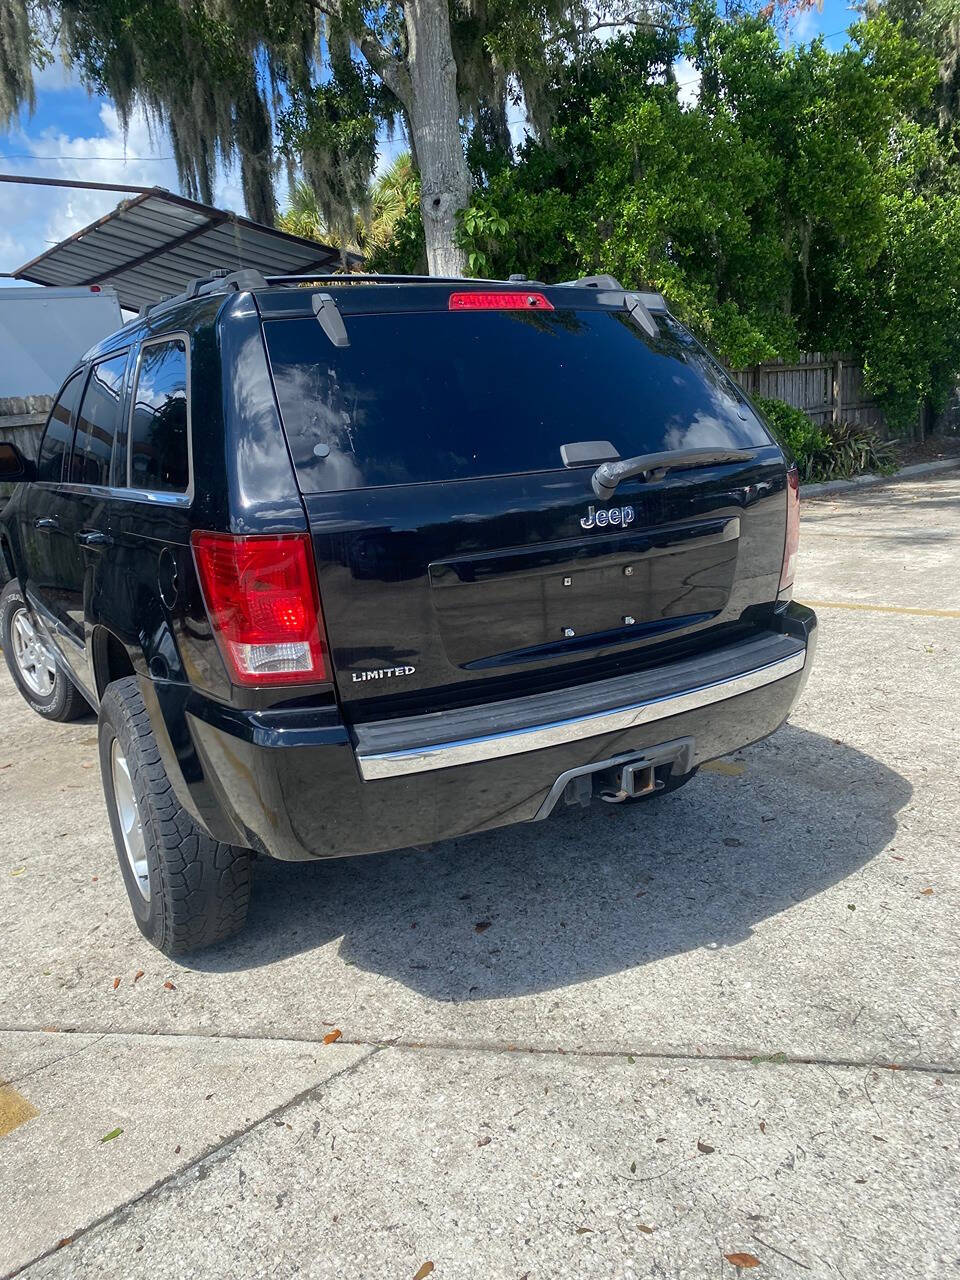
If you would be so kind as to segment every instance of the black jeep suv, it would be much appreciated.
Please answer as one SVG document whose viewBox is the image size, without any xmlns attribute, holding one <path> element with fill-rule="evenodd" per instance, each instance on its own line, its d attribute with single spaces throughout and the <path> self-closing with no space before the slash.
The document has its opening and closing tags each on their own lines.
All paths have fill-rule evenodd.
<svg viewBox="0 0 960 1280">
<path fill-rule="evenodd" d="M 56 397 L 35 467 L 9 445 L 0 445 L 0 478 L 21 480 L 0 516 L 0 553 L 9 581 L 0 598 L 0 638 L 14 681 L 38 714 L 61 721 L 98 707 L 101 777 L 121 870 L 139 928 L 167 954 L 219 941 L 244 922 L 253 852 L 297 861 L 396 848 L 549 816 L 557 805 L 640 801 L 683 785 L 707 761 L 769 734 L 785 720 L 811 667 L 816 617 L 790 600 L 798 535 L 798 478 L 744 394 L 654 294 L 628 292 L 607 276 L 560 285 L 389 277 L 264 278 L 250 271 L 193 282 L 184 294 L 154 306 L 87 354 Z"/>
</svg>

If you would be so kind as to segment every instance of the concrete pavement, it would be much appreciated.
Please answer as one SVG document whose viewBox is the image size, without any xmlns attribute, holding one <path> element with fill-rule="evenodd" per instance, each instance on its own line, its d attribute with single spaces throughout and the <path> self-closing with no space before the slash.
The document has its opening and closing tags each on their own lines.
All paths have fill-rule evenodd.
<svg viewBox="0 0 960 1280">
<path fill-rule="evenodd" d="M 797 598 L 817 603 L 821 626 L 817 666 L 791 724 L 660 802 L 628 811 L 602 808 L 437 847 L 313 867 L 258 864 L 250 926 L 242 937 L 184 965 L 163 959 L 135 931 L 117 872 L 97 775 L 94 723 L 54 727 L 32 716 L 3 674 L 0 697 L 0 1081 L 38 1113 L 0 1139 L 0 1276 L 413 1276 L 429 1261 L 438 1276 L 736 1276 L 725 1255 L 751 1254 L 761 1275 L 940 1275 L 960 1266 L 960 1034 L 958 1028 L 957 708 L 960 697 L 960 476 L 954 473 L 805 504 Z"/>
</svg>

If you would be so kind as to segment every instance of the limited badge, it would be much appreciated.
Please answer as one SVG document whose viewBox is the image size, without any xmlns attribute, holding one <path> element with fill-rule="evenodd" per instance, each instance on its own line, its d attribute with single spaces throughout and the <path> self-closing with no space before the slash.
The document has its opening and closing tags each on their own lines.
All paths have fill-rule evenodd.
<svg viewBox="0 0 960 1280">
<path fill-rule="evenodd" d="M 416 669 L 413 665 L 397 666 L 399 667 L 377 669 L 352 673 L 352 682 L 359 682 L 413 675 Z"/>
</svg>

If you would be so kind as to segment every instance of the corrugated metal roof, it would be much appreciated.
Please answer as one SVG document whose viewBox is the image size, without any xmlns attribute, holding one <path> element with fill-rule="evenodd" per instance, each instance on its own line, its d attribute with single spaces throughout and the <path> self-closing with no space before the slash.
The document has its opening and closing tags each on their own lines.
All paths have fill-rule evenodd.
<svg viewBox="0 0 960 1280">
<path fill-rule="evenodd" d="M 16 278 L 50 286 L 109 285 L 116 289 L 123 307 L 134 310 L 182 290 L 190 280 L 218 269 L 254 268 L 265 275 L 285 275 L 338 269 L 339 250 L 266 227 L 236 215 L 156 188 L 121 203 L 117 209 L 25 264 L 13 273 Z"/>
</svg>

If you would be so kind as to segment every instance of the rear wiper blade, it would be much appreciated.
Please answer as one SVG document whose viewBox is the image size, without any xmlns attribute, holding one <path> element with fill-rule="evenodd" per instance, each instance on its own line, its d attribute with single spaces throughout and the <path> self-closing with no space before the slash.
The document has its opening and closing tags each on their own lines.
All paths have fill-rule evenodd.
<svg viewBox="0 0 960 1280">
<path fill-rule="evenodd" d="M 604 501 L 612 497 L 618 485 L 624 480 L 639 477 L 645 480 L 661 479 L 670 471 L 692 469 L 708 466 L 751 461 L 756 451 L 715 448 L 677 450 L 648 454 L 620 460 L 601 463 L 593 474 L 592 485 L 595 494 Z"/>
</svg>

